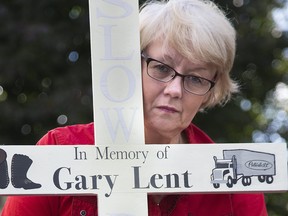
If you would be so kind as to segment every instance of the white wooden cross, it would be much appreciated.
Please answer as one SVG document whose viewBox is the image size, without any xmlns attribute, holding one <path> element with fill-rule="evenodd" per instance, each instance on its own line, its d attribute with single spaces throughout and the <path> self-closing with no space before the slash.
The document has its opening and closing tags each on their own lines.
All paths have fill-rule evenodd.
<svg viewBox="0 0 288 216">
<path fill-rule="evenodd" d="M 3 159 L 6 158 L 9 178 L 6 183 L 0 175 L 0 195 L 98 195 L 98 215 L 132 215 L 148 216 L 147 193 L 184 193 L 253 192 L 257 191 L 268 192 L 287 191 L 287 155 L 286 144 L 252 144 L 178 145 L 145 145 L 144 138 L 144 129 L 140 57 L 140 45 L 138 21 L 138 0 L 89 0 L 92 65 L 95 135 L 97 145 L 45 146 L 0 146 L 0 173 L 3 165 Z M 32 163 L 27 175 L 33 182 L 38 183 L 37 187 L 27 189 L 15 187 L 15 179 L 11 180 L 11 162 L 15 155 L 25 155 L 31 159 Z M 231 170 L 230 175 L 222 175 L 225 170 Z"/>
</svg>

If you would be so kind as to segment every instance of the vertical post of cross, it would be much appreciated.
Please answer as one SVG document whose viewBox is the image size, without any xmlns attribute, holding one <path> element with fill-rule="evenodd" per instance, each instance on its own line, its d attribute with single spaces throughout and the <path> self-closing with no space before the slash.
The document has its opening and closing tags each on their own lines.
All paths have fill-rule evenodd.
<svg viewBox="0 0 288 216">
<path fill-rule="evenodd" d="M 108 0 L 89 0 L 91 43 L 92 69 L 94 118 L 95 124 L 96 143 L 101 145 L 120 144 L 144 144 L 144 127 L 142 97 L 141 66 L 140 59 L 140 49 L 138 1 L 125 0 L 106 1 Z"/>
<path fill-rule="evenodd" d="M 143 116 L 142 93 L 140 49 L 138 1 L 134 0 L 117 0 L 113 1 L 101 0 L 89 0 L 90 30 L 93 93 L 93 97 L 95 144 L 107 145 L 118 144 L 140 144 L 144 145 L 144 121 Z M 98 215 L 148 215 L 147 198 L 147 194 L 143 193 L 116 193 L 108 197 L 100 193 L 98 196 Z"/>
</svg>

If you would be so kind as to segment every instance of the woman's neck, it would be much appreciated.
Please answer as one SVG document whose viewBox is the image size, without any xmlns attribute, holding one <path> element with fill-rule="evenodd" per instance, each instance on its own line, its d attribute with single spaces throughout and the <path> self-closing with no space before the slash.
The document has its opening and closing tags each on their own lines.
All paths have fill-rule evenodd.
<svg viewBox="0 0 288 216">
<path fill-rule="evenodd" d="M 187 143 L 187 139 L 185 133 L 185 132 L 180 133 L 173 136 L 164 136 L 160 134 L 155 132 L 151 132 L 145 131 L 145 143 L 148 144 L 182 144 Z"/>
</svg>

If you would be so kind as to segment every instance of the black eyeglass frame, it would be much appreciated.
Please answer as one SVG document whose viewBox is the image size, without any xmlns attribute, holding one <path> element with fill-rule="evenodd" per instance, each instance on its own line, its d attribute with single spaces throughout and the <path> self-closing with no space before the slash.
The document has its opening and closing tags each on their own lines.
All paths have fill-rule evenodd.
<svg viewBox="0 0 288 216">
<path fill-rule="evenodd" d="M 172 80 L 176 77 L 178 76 L 182 78 L 183 84 L 184 89 L 188 92 L 192 94 L 193 94 L 197 95 L 202 96 L 206 94 L 214 87 L 216 83 L 215 82 L 205 78 L 199 76 L 191 75 L 185 75 L 181 74 L 175 70 L 175 69 L 168 65 L 160 61 L 147 56 L 147 55 L 144 54 L 144 52 L 141 52 L 141 56 L 145 61 L 147 65 L 147 69 L 146 71 L 149 76 L 151 78 L 164 83 L 170 82 Z M 151 76 L 148 71 L 148 68 L 149 64 L 151 61 L 155 61 L 171 69 L 175 74 L 170 80 L 166 81 L 161 80 Z M 184 81 L 185 77 L 193 77 L 197 78 L 202 79 L 210 83 L 210 87 L 205 93 L 201 94 L 192 92 L 185 88 Z"/>
</svg>

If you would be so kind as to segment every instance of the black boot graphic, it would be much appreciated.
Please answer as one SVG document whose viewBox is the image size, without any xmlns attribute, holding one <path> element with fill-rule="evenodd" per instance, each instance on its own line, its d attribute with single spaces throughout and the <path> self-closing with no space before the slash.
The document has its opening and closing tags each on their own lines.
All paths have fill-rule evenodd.
<svg viewBox="0 0 288 216">
<path fill-rule="evenodd" d="M 12 159 L 11 172 L 11 178 L 12 184 L 15 188 L 32 189 L 40 188 L 41 186 L 41 184 L 35 183 L 31 181 L 31 180 L 27 178 L 27 174 L 28 170 L 33 162 L 28 156 L 19 154 L 14 154 Z"/>
<path fill-rule="evenodd" d="M 7 163 L 7 159 L 6 161 L 7 156 L 6 152 L 2 149 L 0 149 L 0 189 L 5 189 L 9 184 L 8 168 Z"/>
</svg>

